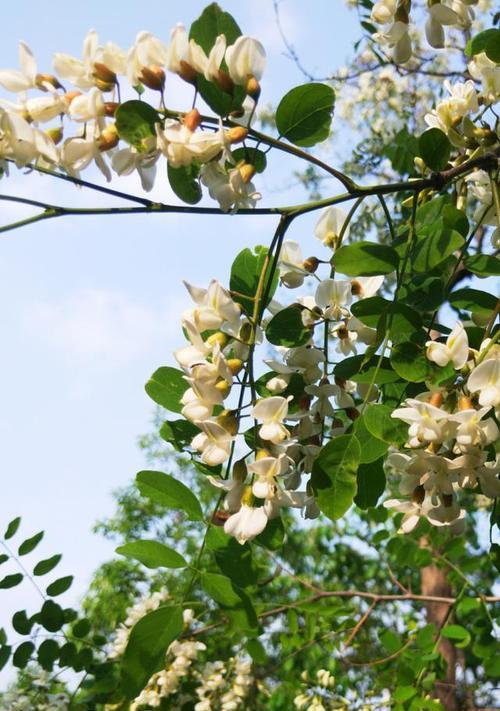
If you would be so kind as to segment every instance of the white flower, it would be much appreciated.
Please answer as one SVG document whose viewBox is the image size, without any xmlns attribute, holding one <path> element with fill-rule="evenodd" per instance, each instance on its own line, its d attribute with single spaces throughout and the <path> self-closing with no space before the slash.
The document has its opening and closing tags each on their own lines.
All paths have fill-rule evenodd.
<svg viewBox="0 0 500 711">
<path fill-rule="evenodd" d="M 384 281 L 385 276 L 381 276 L 363 277 L 361 276 L 351 281 L 351 289 L 353 295 L 361 299 L 372 297 L 378 292 Z"/>
<path fill-rule="evenodd" d="M 257 479 L 252 486 L 252 491 L 255 497 L 264 499 L 270 497 L 274 494 L 277 484 L 277 477 L 284 475 L 288 471 L 289 463 L 286 454 L 283 453 L 276 457 L 269 456 L 263 457 L 248 465 L 248 472 L 256 475 Z"/>
<path fill-rule="evenodd" d="M 156 163 L 160 154 L 156 149 L 156 140 L 150 150 L 146 152 L 138 152 L 136 148 L 132 146 L 118 150 L 113 154 L 111 163 L 114 171 L 119 175 L 131 175 L 136 169 L 140 177 L 142 188 L 147 192 L 151 191 L 154 185 L 156 174 Z"/>
<path fill-rule="evenodd" d="M 172 167 L 189 166 L 194 159 L 204 163 L 210 161 L 222 151 L 225 145 L 220 132 L 212 132 L 200 130 L 193 131 L 185 125 L 169 118 L 163 128 L 157 123 L 156 128 L 159 149 L 167 158 L 169 163 Z"/>
<path fill-rule="evenodd" d="M 459 423 L 455 435 L 459 451 L 467 451 L 472 447 L 483 447 L 496 440 L 499 435 L 499 431 L 495 421 L 491 418 L 481 421 L 490 410 L 489 406 L 476 410 L 472 408 L 460 411 L 450 416 L 450 420 Z"/>
<path fill-rule="evenodd" d="M 262 195 L 256 191 L 253 183 L 244 179 L 239 168 L 236 168 L 226 171 L 222 166 L 215 162 L 210 162 L 202 167 L 201 174 L 201 181 L 208 189 L 210 196 L 219 203 L 220 207 L 223 212 L 236 212 L 241 208 L 253 208 Z"/>
<path fill-rule="evenodd" d="M 17 166 L 22 166 L 42 158 L 52 163 L 58 163 L 59 157 L 57 149 L 51 138 L 42 131 L 32 126 L 17 114 L 8 112 L 0 108 L 0 155 L 14 160 Z"/>
<path fill-rule="evenodd" d="M 279 269 L 281 282 L 288 288 L 296 288 L 302 286 L 304 279 L 308 273 L 303 266 L 304 261 L 301 248 L 298 242 L 287 240 L 283 242 L 279 257 Z"/>
<path fill-rule="evenodd" d="M 233 438 L 225 429 L 215 422 L 208 420 L 204 421 L 196 421 L 195 423 L 202 431 L 192 439 L 191 446 L 201 452 L 203 462 L 210 466 L 215 466 L 229 459 Z"/>
<path fill-rule="evenodd" d="M 445 39 L 443 26 L 458 24 L 458 18 L 455 12 L 450 8 L 439 2 L 428 7 L 429 17 L 425 25 L 425 29 L 427 40 L 432 47 L 437 48 L 443 48 Z"/>
<path fill-rule="evenodd" d="M 233 45 L 230 46 L 226 49 L 225 58 L 230 76 L 235 85 L 246 86 L 249 79 L 253 78 L 260 80 L 265 69 L 266 63 L 266 54 L 263 45 L 256 39 L 246 36 L 240 36 Z"/>
<path fill-rule="evenodd" d="M 37 67 L 35 59 L 31 50 L 27 44 L 21 41 L 19 44 L 19 57 L 20 71 L 11 69 L 0 70 L 0 85 L 9 91 L 19 93 L 27 90 L 36 86 Z"/>
<path fill-rule="evenodd" d="M 316 225 L 314 232 L 316 237 L 322 241 L 325 245 L 332 248 L 336 247 L 338 238 L 346 219 L 346 214 L 340 207 L 332 206 L 323 211 Z M 349 232 L 349 225 L 345 231 L 343 237 L 347 239 Z"/>
<path fill-rule="evenodd" d="M 352 300 L 351 285 L 350 281 L 329 278 L 322 281 L 317 288 L 315 295 L 316 304 L 320 307 L 324 309 L 324 318 L 337 321 L 350 314 L 346 307 L 349 306 Z"/>
<path fill-rule="evenodd" d="M 409 533 L 416 527 L 419 521 L 420 517 L 427 517 L 428 512 L 432 505 L 429 497 L 425 497 L 422 502 L 396 499 L 387 500 L 382 504 L 386 508 L 390 508 L 404 514 L 398 533 Z"/>
<path fill-rule="evenodd" d="M 135 43 L 128 52 L 126 62 L 126 72 L 128 81 L 132 86 L 136 86 L 141 83 L 141 78 L 144 68 L 165 66 L 167 55 L 167 49 L 163 43 L 149 32 L 141 31 L 136 37 Z"/>
<path fill-rule="evenodd" d="M 459 370 L 463 368 L 467 361 L 469 353 L 469 347 L 467 334 L 461 322 L 457 322 L 447 339 L 445 344 L 437 342 L 431 340 L 426 342 L 427 350 L 427 358 L 442 367 L 447 365 L 451 361 L 455 369 Z"/>
<path fill-rule="evenodd" d="M 397 0 L 379 0 L 372 6 L 371 17 L 372 21 L 379 24 L 387 24 L 393 20 L 397 7 Z"/>
<path fill-rule="evenodd" d="M 73 98 L 68 108 L 68 113 L 74 121 L 81 122 L 87 122 L 91 120 L 100 118 L 105 115 L 105 106 L 102 93 L 95 86 L 86 94 L 81 94 Z"/>
<path fill-rule="evenodd" d="M 208 475 L 208 479 L 212 485 L 227 492 L 224 501 L 224 509 L 232 513 L 238 511 L 241 506 L 241 498 L 246 487 L 245 484 L 245 479 L 232 478 L 227 480 Z"/>
<path fill-rule="evenodd" d="M 468 70 L 473 78 L 482 81 L 482 91 L 487 102 L 494 102 L 500 95 L 500 65 L 490 60 L 484 52 L 474 55 L 474 59 L 468 64 Z"/>
<path fill-rule="evenodd" d="M 288 402 L 293 397 L 286 398 L 278 396 L 273 396 L 269 398 L 259 400 L 253 408 L 251 413 L 253 418 L 263 422 L 262 426 L 260 427 L 259 434 L 262 439 L 270 441 L 274 444 L 278 444 L 289 437 L 289 433 L 282 423 L 286 417 L 288 412 Z"/>
<path fill-rule="evenodd" d="M 487 358 L 478 365 L 472 372 L 467 382 L 467 387 L 471 393 L 479 392 L 479 404 L 483 407 L 497 407 L 500 403 L 500 358 Z"/>
<path fill-rule="evenodd" d="M 252 539 L 263 531 L 267 524 L 268 518 L 263 507 L 256 508 L 243 503 L 240 510 L 228 518 L 224 525 L 224 530 L 226 534 L 234 536 L 241 545 Z"/>
<path fill-rule="evenodd" d="M 411 40 L 409 36 L 409 25 L 401 21 L 397 21 L 386 31 L 372 34 L 373 39 L 380 44 L 393 48 L 393 59 L 396 64 L 401 64 L 406 62 L 412 57 L 412 51 Z"/>
<path fill-rule="evenodd" d="M 449 437 L 453 428 L 450 428 L 449 413 L 428 403 L 415 399 L 407 399 L 405 403 L 408 407 L 398 408 L 393 411 L 391 416 L 402 420 L 410 425 L 408 433 L 410 438 L 409 443 L 409 447 L 418 447 L 425 443 L 434 442 L 439 443 Z"/>
<path fill-rule="evenodd" d="M 103 47 L 98 46 L 98 35 L 93 29 L 85 37 L 83 45 L 83 58 L 80 60 L 70 55 L 62 53 L 56 53 L 54 57 L 54 68 L 59 75 L 81 89 L 85 90 L 96 86 L 96 63 L 100 63 L 113 74 L 125 72 L 126 55 L 119 47 L 112 43 L 108 43 Z"/>
<path fill-rule="evenodd" d="M 229 292 L 217 280 L 213 279 L 210 283 L 207 289 L 193 286 L 184 280 L 184 284 L 197 305 L 196 308 L 185 313 L 183 317 L 191 320 L 199 332 L 218 329 L 222 327 L 227 323 L 233 328 L 237 328 L 240 316 L 240 307 L 233 301 Z"/>
</svg>

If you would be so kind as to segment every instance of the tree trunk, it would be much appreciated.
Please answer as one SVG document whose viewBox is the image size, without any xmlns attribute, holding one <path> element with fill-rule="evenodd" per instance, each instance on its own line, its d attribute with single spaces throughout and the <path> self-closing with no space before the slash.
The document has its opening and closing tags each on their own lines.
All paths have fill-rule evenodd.
<svg viewBox="0 0 500 711">
<path fill-rule="evenodd" d="M 456 691 L 456 667 L 457 661 L 456 650 L 452 643 L 446 638 L 440 638 L 439 651 L 448 665 L 445 680 L 435 681 L 434 695 L 442 704 L 446 711 L 459 711 L 459 703 Z M 421 591 L 423 595 L 431 596 L 454 597 L 447 579 L 446 571 L 432 564 L 421 569 Z M 444 626 L 449 612 L 450 605 L 443 603 L 426 603 L 427 619 L 429 623 L 433 623 L 438 631 Z"/>
</svg>

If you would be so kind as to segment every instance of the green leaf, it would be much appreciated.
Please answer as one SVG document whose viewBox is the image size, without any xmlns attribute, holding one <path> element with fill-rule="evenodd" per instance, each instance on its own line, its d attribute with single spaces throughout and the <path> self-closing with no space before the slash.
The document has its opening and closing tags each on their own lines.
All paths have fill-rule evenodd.
<svg viewBox="0 0 500 711">
<path fill-rule="evenodd" d="M 184 393 L 188 388 L 188 384 L 184 378 L 184 373 L 178 369 L 168 366 L 163 366 L 156 370 L 146 384 L 145 389 L 150 398 L 155 402 L 170 411 L 180 413 L 183 406 L 180 401 Z"/>
<path fill-rule="evenodd" d="M 274 551 L 281 549 L 285 536 L 285 531 L 283 523 L 280 517 L 275 518 L 270 520 L 263 531 L 255 537 L 253 542 L 258 545 L 269 550 Z"/>
<path fill-rule="evenodd" d="M 0 565 L 9 560 L 9 556 L 6 554 L 0 554 Z"/>
<path fill-rule="evenodd" d="M 123 656 L 121 668 L 121 679 L 122 687 L 127 699 L 134 699 L 145 686 L 152 675 L 163 667 L 165 662 L 165 654 L 170 644 L 179 636 L 183 629 L 183 619 L 182 608 L 178 606 L 163 606 L 145 615 L 135 624 L 130 633 L 127 646 Z"/>
<path fill-rule="evenodd" d="M 40 531 L 40 532 L 31 537 L 32 538 L 27 539 L 21 543 L 18 549 L 18 554 L 21 556 L 28 554 L 33 551 L 38 544 L 42 539 L 44 535 L 44 531 Z"/>
<path fill-rule="evenodd" d="M 10 657 L 12 649 L 11 646 L 4 644 L 0 646 L 0 671 L 4 668 L 8 661 Z"/>
<path fill-rule="evenodd" d="M 336 377 L 347 380 L 352 380 L 356 382 L 370 384 L 375 376 L 375 383 L 381 385 L 399 380 L 399 376 L 392 367 L 388 358 L 382 358 L 379 366 L 379 356 L 374 356 L 366 363 L 364 364 L 365 355 L 358 355 L 341 360 L 334 368 L 334 373 Z"/>
<path fill-rule="evenodd" d="M 463 648 L 469 645 L 471 641 L 471 636 L 469 632 L 463 627 L 459 625 L 454 624 L 444 626 L 441 632 L 442 636 L 452 641 L 455 647 Z"/>
<path fill-rule="evenodd" d="M 139 490 L 142 495 L 167 508 L 184 510 L 190 520 L 203 520 L 203 513 L 199 501 L 189 488 L 173 477 L 165 473 L 154 471 L 142 471 L 137 474 L 136 481 Z"/>
<path fill-rule="evenodd" d="M 364 510 L 377 505 L 378 500 L 385 490 L 386 481 L 384 469 L 383 465 L 384 457 L 368 464 L 360 464 L 357 471 L 357 492 L 353 502 L 360 508 Z"/>
<path fill-rule="evenodd" d="M 440 307 L 445 298 L 445 286 L 442 279 L 438 277 L 429 277 L 426 275 L 413 275 L 411 282 L 405 283 L 400 292 L 400 296 L 403 301 L 421 312 L 431 312 Z"/>
<path fill-rule="evenodd" d="M 13 665 L 20 669 L 24 669 L 28 663 L 35 649 L 35 647 L 33 643 L 29 641 L 25 641 L 18 646 L 14 653 L 13 658 Z"/>
<path fill-rule="evenodd" d="M 33 575 L 38 576 L 44 575 L 48 573 L 56 567 L 62 558 L 62 554 L 55 554 L 55 555 L 47 559 L 42 560 L 35 565 L 33 569 Z"/>
<path fill-rule="evenodd" d="M 323 513 L 333 520 L 341 518 L 352 505 L 357 489 L 356 475 L 361 453 L 360 444 L 354 435 L 342 435 L 329 441 L 320 451 L 313 465 L 311 483 L 316 496 L 317 505 Z"/>
<path fill-rule="evenodd" d="M 341 246 L 333 255 L 333 264 L 338 271 L 349 276 L 371 276 L 389 274 L 397 269 L 399 262 L 399 257 L 396 251 L 392 247 L 367 241 L 360 241 L 349 245 Z"/>
<path fill-rule="evenodd" d="M 276 125 L 280 135 L 296 145 L 304 147 L 309 147 L 328 138 L 330 129 L 335 99 L 335 91 L 325 84 L 312 82 L 294 88 L 283 97 L 276 110 Z"/>
<path fill-rule="evenodd" d="M 46 600 L 43 605 L 40 612 L 40 622 L 45 629 L 51 632 L 56 632 L 61 629 L 65 622 L 63 609 L 56 603 L 51 600 Z"/>
<path fill-rule="evenodd" d="M 266 337 L 268 341 L 274 345 L 283 346 L 288 348 L 301 346 L 306 344 L 310 341 L 312 334 L 311 330 L 304 325 L 302 320 L 301 309 L 295 305 L 283 309 L 273 316 L 266 329 Z"/>
<path fill-rule="evenodd" d="M 262 665 L 265 664 L 268 658 L 265 648 L 261 642 L 257 639 L 253 638 L 248 640 L 245 645 L 248 653 L 256 664 Z"/>
<path fill-rule="evenodd" d="M 466 215 L 463 211 L 458 209 L 453 205 L 449 204 L 445 204 L 442 211 L 442 215 L 444 223 L 448 228 L 458 231 L 465 239 L 468 235 L 470 227 L 468 219 Z"/>
<path fill-rule="evenodd" d="M 241 147 L 232 151 L 232 156 L 235 162 L 245 161 L 247 163 L 253 165 L 257 173 L 263 173 L 267 166 L 267 158 L 265 153 L 258 149 L 251 147 Z"/>
<path fill-rule="evenodd" d="M 72 627 L 72 635 L 77 638 L 84 638 L 89 633 L 91 629 L 91 625 L 88 619 L 84 618 L 80 618 Z"/>
<path fill-rule="evenodd" d="M 266 247 L 256 246 L 253 253 L 249 248 L 246 248 L 239 253 L 232 264 L 230 280 L 230 290 L 234 292 L 233 297 L 234 301 L 240 303 L 246 313 L 252 315 L 254 307 L 254 301 L 262 271 L 266 268 L 265 281 L 267 285 L 271 271 L 271 265 L 270 261 L 265 268 L 268 251 Z M 265 304 L 261 304 L 261 308 L 267 305 L 272 298 L 277 287 L 279 279 L 279 275 L 277 270 L 275 270 L 271 286 Z"/>
<path fill-rule="evenodd" d="M 20 583 L 23 579 L 23 575 L 20 573 L 14 573 L 6 576 L 0 580 L 0 589 L 8 589 L 14 587 Z"/>
<path fill-rule="evenodd" d="M 436 171 L 440 171 L 444 169 L 448 163 L 451 153 L 451 144 L 448 138 L 444 132 L 437 128 L 430 128 L 423 133 L 419 139 L 419 155 L 430 169 Z"/>
<path fill-rule="evenodd" d="M 6 531 L 4 535 L 4 539 L 7 540 L 14 536 L 18 529 L 21 522 L 21 518 L 19 517 L 15 517 L 8 525 Z"/>
<path fill-rule="evenodd" d="M 390 360 L 392 366 L 395 372 L 402 378 L 410 382 L 421 382 L 427 379 L 431 371 L 430 363 L 426 356 L 425 349 L 412 342 L 405 342 L 396 344 L 392 349 Z"/>
<path fill-rule="evenodd" d="M 365 412 L 353 422 L 352 431 L 358 441 L 364 443 L 361 449 L 360 464 L 369 464 L 376 461 L 386 453 L 388 448 L 388 444 L 373 436 L 366 427 Z"/>
<path fill-rule="evenodd" d="M 471 272 L 480 277 L 496 276 L 500 276 L 500 260 L 496 257 L 484 254 L 474 254 L 466 257 L 464 261 L 465 267 Z"/>
<path fill-rule="evenodd" d="M 73 581 L 73 576 L 66 576 L 58 579 L 47 586 L 46 590 L 46 594 L 52 597 L 57 596 L 67 591 L 70 587 Z"/>
<path fill-rule="evenodd" d="M 165 421 L 160 430 L 160 436 L 166 441 L 170 443 L 179 451 L 183 451 L 185 448 L 199 431 L 197 427 L 187 420 L 180 419 L 173 421 Z"/>
<path fill-rule="evenodd" d="M 406 304 L 400 303 L 394 303 L 392 306 L 392 321 L 390 329 L 390 338 L 394 344 L 408 340 L 417 332 L 421 330 L 422 326 L 422 317 L 420 313 Z"/>
<path fill-rule="evenodd" d="M 418 155 L 418 139 L 409 133 L 405 126 L 399 131 L 383 149 L 383 154 L 388 157 L 391 162 L 393 168 L 399 175 L 410 174 L 415 174 L 414 158 Z"/>
<path fill-rule="evenodd" d="M 175 194 L 184 202 L 190 205 L 195 205 L 202 199 L 202 190 L 198 179 L 199 171 L 199 166 L 192 163 L 188 166 L 184 166 L 174 167 L 168 164 L 167 169 L 168 179 L 171 187 Z"/>
<path fill-rule="evenodd" d="M 119 554 L 137 560 L 147 567 L 155 569 L 160 567 L 173 568 L 179 568 L 186 567 L 187 563 L 184 557 L 171 548 L 157 541 L 151 540 L 137 540 L 118 547 L 115 551 Z"/>
<path fill-rule="evenodd" d="M 404 702 L 414 697 L 417 693 L 417 689 L 412 686 L 398 686 L 394 691 L 392 695 L 392 700 L 398 702 Z"/>
<path fill-rule="evenodd" d="M 241 35 L 241 30 L 232 16 L 228 13 L 221 10 L 217 3 L 213 3 L 204 9 L 200 17 L 191 24 L 189 36 L 197 42 L 204 50 L 207 56 L 213 46 L 218 35 L 223 34 L 226 38 L 228 47 Z M 243 87 L 235 87 L 232 95 L 226 93 L 213 82 L 208 82 L 202 74 L 198 74 L 196 83 L 199 93 L 211 109 L 220 116 L 227 116 L 231 110 L 241 107 L 245 94 Z M 221 68 L 225 70 L 226 66 L 224 61 Z"/>
<path fill-rule="evenodd" d="M 254 585 L 257 579 L 257 570 L 253 564 L 252 557 L 252 550 L 249 544 L 241 545 L 232 537 L 227 536 L 222 529 L 210 528 L 210 549 L 214 551 L 214 555 L 216 563 L 222 574 L 228 577 L 239 586 L 243 588 L 249 586 Z M 224 534 L 219 537 L 220 533 Z"/>
<path fill-rule="evenodd" d="M 364 411 L 363 416 L 365 420 L 368 431 L 375 437 L 389 444 L 401 445 L 407 440 L 407 425 L 396 419 L 391 417 L 392 408 L 384 404 L 368 404 Z"/>
<path fill-rule="evenodd" d="M 412 251 L 411 260 L 412 267 L 414 271 L 422 273 L 427 273 L 441 264 L 456 251 L 462 247 L 464 243 L 464 239 L 460 233 L 445 226 L 443 220 L 438 220 L 435 224 L 426 226 L 419 231 L 417 241 Z"/>
<path fill-rule="evenodd" d="M 228 12 L 224 12 L 217 3 L 214 2 L 207 6 L 196 20 L 192 23 L 189 34 L 190 39 L 194 39 L 208 55 L 214 44 L 217 37 L 222 34 L 225 35 L 228 46 L 234 43 L 238 37 L 242 34 L 238 25 L 234 19 Z"/>
<path fill-rule="evenodd" d="M 494 543 L 490 546 L 489 556 L 491 560 L 497 569 L 500 574 L 500 544 Z"/>
<path fill-rule="evenodd" d="M 156 136 L 155 125 L 161 122 L 161 117 L 155 109 L 144 101 L 135 100 L 131 100 L 120 104 L 115 113 L 115 124 L 119 137 L 135 148 L 139 152 L 146 152 L 151 149 L 152 145 L 151 139 Z"/>
<path fill-rule="evenodd" d="M 491 294 L 483 291 L 466 287 L 455 291 L 450 295 L 449 300 L 450 304 L 455 308 L 461 310 L 469 311 L 475 314 L 488 317 L 495 309 L 497 304 L 497 298 Z"/>
<path fill-rule="evenodd" d="M 26 635 L 30 633 L 34 623 L 33 619 L 27 617 L 26 610 L 15 612 L 12 618 L 12 625 L 15 631 L 22 635 Z"/>
<path fill-rule="evenodd" d="M 258 624 L 256 614 L 250 599 L 243 589 L 236 585 L 229 577 L 215 573 L 209 573 L 201 572 L 201 585 L 204 591 L 216 602 L 224 609 L 228 611 L 228 615 L 236 627 L 246 630 L 255 629 Z"/>
<path fill-rule="evenodd" d="M 39 646 L 37 656 L 38 661 L 44 670 L 48 671 L 52 671 L 54 663 L 59 657 L 60 649 L 59 651 L 59 646 L 55 640 L 51 639 L 45 639 Z"/>
<path fill-rule="evenodd" d="M 500 30 L 495 28 L 491 28 L 481 32 L 471 39 L 466 45 L 465 52 L 467 56 L 471 56 L 485 52 L 489 59 L 497 64 L 500 63 Z"/>
<path fill-rule="evenodd" d="M 379 296 L 373 296 L 359 301 L 352 304 L 351 310 L 352 314 L 368 327 L 376 328 L 382 315 L 386 313 L 391 302 Z"/>
</svg>

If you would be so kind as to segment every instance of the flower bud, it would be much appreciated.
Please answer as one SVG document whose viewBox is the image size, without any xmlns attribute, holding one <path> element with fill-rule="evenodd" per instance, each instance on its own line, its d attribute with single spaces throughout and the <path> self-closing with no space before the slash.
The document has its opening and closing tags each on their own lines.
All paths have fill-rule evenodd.
<svg viewBox="0 0 500 711">
<path fill-rule="evenodd" d="M 270 457 L 271 455 L 269 451 L 265 449 L 259 449 L 256 453 L 255 458 L 256 462 L 264 458 Z"/>
<path fill-rule="evenodd" d="M 466 396 L 462 396 L 459 400 L 458 402 L 458 406 L 459 410 L 468 410 L 473 408 L 473 404 L 471 398 Z"/>
<path fill-rule="evenodd" d="M 339 418 L 334 418 L 332 421 L 332 430 L 345 427 L 343 421 Z"/>
<path fill-rule="evenodd" d="M 441 494 L 441 499 L 444 507 L 448 508 L 452 506 L 453 504 L 453 495 L 451 494 Z"/>
<path fill-rule="evenodd" d="M 246 93 L 252 98 L 257 102 L 260 96 L 261 90 L 260 84 L 256 78 L 253 76 L 248 79 L 245 87 Z"/>
<path fill-rule="evenodd" d="M 227 139 L 228 139 L 230 144 L 236 143 L 240 142 L 245 139 L 248 133 L 248 130 L 242 126 L 236 126 L 229 129 L 226 135 Z"/>
<path fill-rule="evenodd" d="M 425 498 L 425 489 L 421 484 L 414 489 L 412 496 L 412 500 L 415 504 L 419 505 L 422 504 Z"/>
<path fill-rule="evenodd" d="M 318 259 L 316 257 L 312 256 L 307 258 L 303 261 L 303 268 L 310 273 L 315 273 L 320 263 Z"/>
<path fill-rule="evenodd" d="M 142 71 L 139 77 L 140 82 L 147 87 L 154 91 L 158 91 L 162 92 L 164 89 L 166 76 L 164 71 L 160 66 L 154 65 L 147 67 L 143 67 Z"/>
<path fill-rule="evenodd" d="M 61 142 L 63 136 L 63 130 L 62 126 L 58 127 L 50 128 L 45 130 L 46 135 L 50 137 L 56 146 Z"/>
<path fill-rule="evenodd" d="M 232 95 L 234 91 L 234 84 L 228 73 L 220 69 L 215 80 L 216 83 L 222 91 Z"/>
<path fill-rule="evenodd" d="M 217 331 L 209 336 L 206 341 L 206 344 L 210 347 L 214 347 L 217 343 L 222 348 L 227 344 L 228 340 L 227 335 L 219 331 Z"/>
<path fill-rule="evenodd" d="M 115 115 L 116 111 L 120 104 L 116 102 L 105 102 L 104 107 L 105 112 L 105 116 L 113 118 Z"/>
<path fill-rule="evenodd" d="M 197 78 L 197 72 L 190 64 L 183 60 L 181 60 L 179 69 L 178 73 L 181 78 L 188 83 L 195 85 Z"/>
<path fill-rule="evenodd" d="M 95 85 L 100 91 L 105 92 L 112 91 L 116 83 L 112 82 L 106 82 L 100 79 L 96 78 L 95 81 Z"/>
<path fill-rule="evenodd" d="M 306 411 L 310 408 L 311 402 L 312 399 L 310 395 L 306 393 L 302 394 L 298 401 L 299 410 Z"/>
<path fill-rule="evenodd" d="M 241 370 L 243 366 L 243 362 L 241 359 L 237 358 L 231 358 L 227 360 L 227 364 L 232 375 L 237 375 Z"/>
<path fill-rule="evenodd" d="M 335 384 L 339 386 L 340 388 L 345 389 L 345 388 L 347 381 L 346 379 L 335 376 L 334 380 Z"/>
<path fill-rule="evenodd" d="M 238 432 L 238 420 L 231 411 L 224 410 L 216 419 L 216 422 L 227 431 L 230 435 L 235 436 Z"/>
<path fill-rule="evenodd" d="M 430 404 L 438 408 L 440 407 L 443 401 L 443 396 L 441 392 L 438 391 L 433 393 L 429 401 Z"/>
<path fill-rule="evenodd" d="M 99 62 L 95 62 L 94 67 L 93 78 L 104 83 L 113 85 L 116 84 L 117 79 L 116 74 L 103 63 Z"/>
<path fill-rule="evenodd" d="M 232 111 L 231 111 L 229 115 L 231 119 L 236 119 L 241 118 L 243 117 L 245 112 L 243 108 L 239 108 Z"/>
<path fill-rule="evenodd" d="M 256 171 L 255 166 L 248 163 L 242 163 L 238 169 L 244 184 L 249 184 L 252 179 Z"/>
<path fill-rule="evenodd" d="M 229 394 L 231 387 L 229 383 L 225 380 L 221 379 L 216 382 L 215 387 L 221 394 L 224 399 Z"/>
<path fill-rule="evenodd" d="M 194 132 L 199 126 L 201 122 L 201 116 L 198 110 L 195 108 L 186 114 L 185 114 L 182 120 L 183 123 L 189 130 Z"/>
<path fill-rule="evenodd" d="M 234 463 L 232 470 L 232 475 L 233 479 L 240 482 L 244 482 L 246 478 L 247 474 L 247 469 L 246 464 L 244 459 L 240 459 Z"/>
<path fill-rule="evenodd" d="M 101 134 L 98 139 L 98 146 L 100 151 L 104 152 L 109 150 L 115 147 L 119 142 L 119 138 L 115 124 L 110 124 Z"/>
<path fill-rule="evenodd" d="M 219 508 L 213 515 L 211 520 L 212 524 L 220 527 L 224 526 L 225 522 L 226 522 L 230 515 L 229 513 Z"/>
<path fill-rule="evenodd" d="M 345 413 L 348 418 L 352 421 L 356 420 L 360 415 L 360 413 L 358 409 L 353 407 L 349 408 L 346 408 Z"/>
<path fill-rule="evenodd" d="M 38 89 L 44 91 L 48 91 L 46 84 L 50 85 L 56 89 L 63 89 L 63 87 L 60 83 L 58 79 L 54 75 L 37 73 L 35 77 L 35 83 Z"/>
</svg>

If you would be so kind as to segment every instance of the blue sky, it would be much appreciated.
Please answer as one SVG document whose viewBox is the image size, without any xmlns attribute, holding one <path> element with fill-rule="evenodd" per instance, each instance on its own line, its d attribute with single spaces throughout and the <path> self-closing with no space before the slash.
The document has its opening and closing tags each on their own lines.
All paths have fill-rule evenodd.
<svg viewBox="0 0 500 711">
<path fill-rule="evenodd" d="M 277 221 L 272 217 L 205 217 L 170 215 L 149 215 L 130 218 L 114 217 L 62 218 L 5 234 L 0 237 L 0 323 L 3 339 L 0 379 L 0 464 L 2 476 L 0 527 L 17 515 L 24 517 L 22 531 L 27 537 L 43 527 L 47 537 L 27 564 L 57 552 L 65 554 L 59 574 L 75 574 L 75 586 L 62 600 L 69 605 L 82 594 L 95 567 L 113 553 L 113 546 L 90 533 L 94 521 L 114 512 L 111 490 L 128 483 L 145 462 L 136 445 L 137 436 L 150 430 L 152 404 L 144 391 L 144 383 L 157 366 L 172 362 L 171 351 L 183 342 L 178 317 L 189 301 L 180 279 L 204 286 L 213 276 L 227 282 L 230 265 L 237 252 L 249 244 L 267 243 Z M 26 1 L 2 9 L 3 41 L 0 47 L 0 67 L 17 67 L 17 41 L 23 39 L 32 47 L 42 72 L 50 70 L 52 53 L 62 50 L 80 57 L 83 37 L 91 27 L 98 30 L 103 41 L 110 39 L 127 48 L 139 30 L 149 29 L 166 41 L 171 27 L 180 20 L 189 26 L 207 4 L 199 1 L 134 3 L 91 1 L 83 3 L 52 2 L 43 4 Z M 325 72 L 344 63 L 358 34 L 356 17 L 341 3 L 281 1 L 283 28 L 311 69 Z M 231 1 L 222 5 L 235 16 L 245 33 L 259 37 L 268 52 L 268 67 L 262 83 L 262 102 L 274 101 L 303 79 L 285 55 L 274 19 L 272 0 L 256 0 L 250 4 Z M 9 180 L 2 180 L 0 191 L 73 206 L 112 205 L 109 199 L 50 178 L 13 171 Z M 305 199 L 300 189 L 294 186 L 292 161 L 276 171 L 272 169 L 257 182 L 265 204 L 284 204 Z M 0 627 L 8 621 L 10 611 L 25 606 L 33 612 L 33 593 L 26 587 L 3 593 Z M 295 224 L 289 236 L 302 242 L 305 254 L 312 253 L 314 216 L 307 216 Z M 16 206 L 2 202 L 2 223 L 8 223 L 28 213 Z M 136 178 L 115 179 L 114 188 L 140 193 Z M 168 185 L 159 181 L 153 195 L 164 202 L 173 200 Z M 170 104 L 181 109 L 189 94 L 184 87 Z"/>
</svg>

